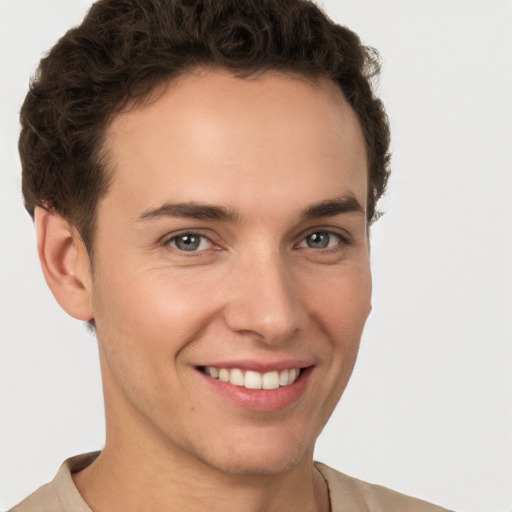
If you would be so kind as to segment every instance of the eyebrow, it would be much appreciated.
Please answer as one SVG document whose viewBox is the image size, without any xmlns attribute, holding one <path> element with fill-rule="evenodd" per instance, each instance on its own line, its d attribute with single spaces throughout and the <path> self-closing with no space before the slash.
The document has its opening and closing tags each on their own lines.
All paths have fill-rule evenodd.
<svg viewBox="0 0 512 512">
<path fill-rule="evenodd" d="M 358 213 L 365 214 L 365 209 L 352 193 L 348 194 L 314 204 L 307 208 L 301 213 L 300 217 L 302 221 L 311 220 L 322 217 L 330 217 L 345 213 Z"/>
<path fill-rule="evenodd" d="M 199 220 L 212 220 L 224 222 L 236 222 L 240 216 L 236 210 L 222 206 L 198 203 L 194 202 L 187 202 L 185 203 L 166 203 L 159 207 L 144 211 L 137 219 L 136 223 L 143 223 L 163 217 L 168 217 L 189 218 Z M 355 212 L 356 213 L 365 213 L 365 209 L 357 199 L 351 194 L 346 195 L 327 200 L 311 205 L 301 212 L 300 217 L 301 221 L 313 220 L 317 218 L 335 216 L 339 214 Z"/>
<path fill-rule="evenodd" d="M 191 202 L 185 203 L 166 203 L 157 208 L 146 210 L 138 217 L 137 222 L 144 222 L 163 217 L 173 217 L 188 218 L 200 220 L 212 220 L 228 222 L 235 222 L 238 218 L 238 213 L 231 209 L 221 206 L 211 205 Z"/>
</svg>

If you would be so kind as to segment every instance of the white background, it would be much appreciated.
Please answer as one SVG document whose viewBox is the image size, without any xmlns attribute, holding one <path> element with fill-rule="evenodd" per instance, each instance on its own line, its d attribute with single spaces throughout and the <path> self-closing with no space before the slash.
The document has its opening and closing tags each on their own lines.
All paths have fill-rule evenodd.
<svg viewBox="0 0 512 512">
<path fill-rule="evenodd" d="M 345 472 L 465 512 L 512 512 L 512 226 L 512 4 L 511 0 L 327 0 L 324 7 L 338 21 L 357 31 L 365 42 L 379 48 L 384 62 L 380 90 L 389 111 L 393 134 L 393 175 L 388 196 L 380 205 L 387 213 L 373 228 L 374 309 L 366 329 L 356 371 L 339 408 L 319 440 L 316 457 Z M 17 148 L 17 114 L 27 89 L 28 79 L 42 55 L 71 24 L 78 23 L 91 1 L 83 0 L 0 0 L 0 509 L 6 509 L 53 476 L 63 460 L 74 454 L 101 448 L 104 435 L 103 412 L 95 340 L 80 323 L 65 316 L 47 290 L 38 266 L 32 224 L 22 206 Z"/>
</svg>

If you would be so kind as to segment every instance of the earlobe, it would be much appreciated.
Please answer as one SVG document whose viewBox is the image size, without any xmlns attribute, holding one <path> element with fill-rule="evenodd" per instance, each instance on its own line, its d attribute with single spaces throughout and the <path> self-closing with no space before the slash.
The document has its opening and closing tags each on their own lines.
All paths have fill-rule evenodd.
<svg viewBox="0 0 512 512">
<path fill-rule="evenodd" d="M 37 206 L 35 210 L 35 221 L 38 252 L 44 276 L 49 287 L 60 306 L 70 315 L 80 320 L 89 321 L 94 317 L 91 305 L 91 284 L 90 263 L 86 248 L 76 229 L 66 220 L 56 213 Z"/>
</svg>

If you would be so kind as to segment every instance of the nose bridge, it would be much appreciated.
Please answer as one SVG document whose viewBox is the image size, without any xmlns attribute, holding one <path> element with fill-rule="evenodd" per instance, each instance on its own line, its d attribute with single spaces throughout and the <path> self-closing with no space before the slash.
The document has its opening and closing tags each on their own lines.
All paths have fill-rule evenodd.
<svg viewBox="0 0 512 512">
<path fill-rule="evenodd" d="M 249 332 L 268 343 L 273 343 L 285 340 L 294 332 L 303 328 L 305 317 L 296 285 L 293 280 L 291 271 L 279 249 L 269 250 L 260 250 L 237 260 L 231 298 L 227 305 L 225 314 L 227 323 L 232 330 L 240 332 Z"/>
</svg>

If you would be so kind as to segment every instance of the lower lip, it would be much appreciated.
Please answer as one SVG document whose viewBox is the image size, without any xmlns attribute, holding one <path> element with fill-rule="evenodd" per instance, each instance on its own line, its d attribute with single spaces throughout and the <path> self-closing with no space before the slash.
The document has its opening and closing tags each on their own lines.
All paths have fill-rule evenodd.
<svg viewBox="0 0 512 512">
<path fill-rule="evenodd" d="M 224 399 L 236 406 L 242 408 L 255 411 L 267 412 L 280 410 L 292 405 L 296 402 L 304 395 L 309 377 L 314 367 L 301 369 L 298 379 L 289 385 L 270 390 L 253 390 L 240 386 L 236 386 L 211 377 L 198 370 L 197 371 L 207 385 Z"/>
</svg>

